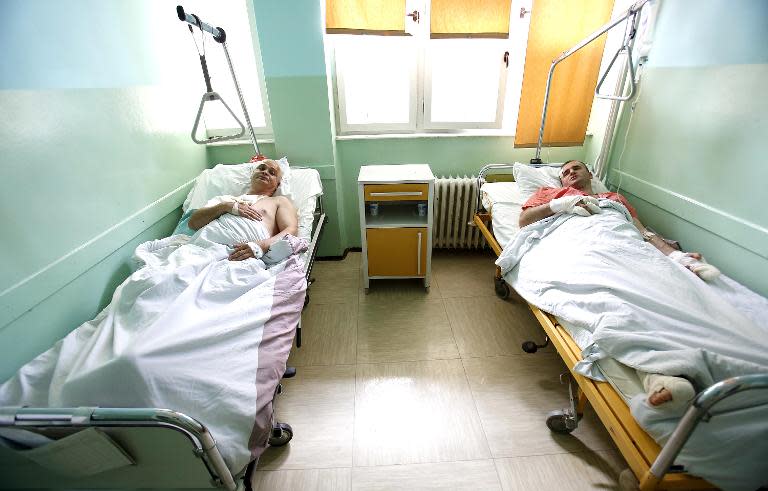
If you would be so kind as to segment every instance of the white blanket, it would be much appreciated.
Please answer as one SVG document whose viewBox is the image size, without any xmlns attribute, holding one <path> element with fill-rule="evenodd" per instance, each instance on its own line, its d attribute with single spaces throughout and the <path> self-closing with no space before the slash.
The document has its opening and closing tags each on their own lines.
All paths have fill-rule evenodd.
<svg viewBox="0 0 768 491">
<path fill-rule="evenodd" d="M 628 366 L 648 372 L 688 377 L 699 391 L 718 381 L 737 375 L 768 372 L 768 328 L 755 323 L 699 278 L 643 241 L 624 207 L 612 201 L 601 200 L 602 213 L 593 216 L 557 215 L 522 228 L 497 261 L 509 283 L 531 304 L 592 332 L 592 344 L 582 352 L 584 359 L 577 368 L 581 373 L 592 375 L 591 364 L 602 358 L 611 357 Z M 740 411 L 737 418 L 720 417 L 699 428 L 679 460 L 692 472 L 724 487 L 737 489 L 766 483 L 763 466 L 768 436 L 767 412 L 764 408 L 750 413 Z M 642 395 L 631 403 L 636 420 L 659 441 L 664 442 L 674 425 L 658 425 L 659 421 L 675 420 L 680 415 L 669 415 L 647 405 Z M 733 421 L 755 433 L 745 441 L 732 438 L 741 431 L 729 432 L 722 428 Z M 729 458 L 730 467 L 721 460 L 713 462 L 712 445 L 718 446 L 717 458 Z M 743 446 L 753 440 L 761 442 L 745 451 Z M 706 438 L 707 433 L 719 436 L 716 440 Z"/>
<path fill-rule="evenodd" d="M 63 407 L 90 406 L 113 407 L 153 407 L 174 409 L 196 418 L 210 429 L 230 469 L 237 474 L 266 447 L 270 426 L 272 393 L 283 373 L 307 289 L 302 264 L 296 254 L 267 270 L 262 261 L 253 259 L 237 262 L 228 261 L 228 245 L 243 240 L 261 240 L 268 235 L 259 222 L 226 214 L 209 224 L 192 237 L 176 236 L 139 245 L 135 256 L 141 267 L 116 289 L 111 303 L 94 320 L 85 323 L 24 367 L 0 388 L 0 406 Z M 297 255 L 306 248 L 306 240 L 287 237 Z"/>
</svg>

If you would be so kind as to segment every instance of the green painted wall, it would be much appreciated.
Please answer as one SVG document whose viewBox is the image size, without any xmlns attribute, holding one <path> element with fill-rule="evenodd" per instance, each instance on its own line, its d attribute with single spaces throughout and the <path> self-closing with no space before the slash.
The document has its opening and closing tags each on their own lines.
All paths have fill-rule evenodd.
<svg viewBox="0 0 768 491">
<path fill-rule="evenodd" d="M 339 164 L 336 157 L 335 138 L 327 78 L 321 19 L 321 3 L 315 0 L 305 0 L 289 2 L 276 2 L 268 0 L 254 0 L 253 5 L 274 135 L 274 157 L 286 156 L 292 164 L 322 168 L 325 206 L 329 219 L 319 246 L 318 254 L 322 256 L 337 256 L 343 253 L 346 240 L 344 236 L 344 216 L 338 208 L 337 197 L 340 193 L 336 176 Z M 218 150 L 212 150 L 209 158 L 217 156 Z"/>
<path fill-rule="evenodd" d="M 768 282 L 764 274 L 768 269 L 768 216 L 760 204 L 768 177 L 764 146 L 768 128 L 768 50 L 768 3 L 761 0 L 698 2 L 694 0 L 663 2 L 659 13 L 654 45 L 642 80 L 641 92 L 634 105 L 634 112 L 629 105 L 619 121 L 616 142 L 611 154 L 609 179 L 613 185 L 618 185 L 638 207 L 642 220 L 664 234 L 680 241 L 686 249 L 700 251 L 727 274 L 763 295 L 768 295 Z"/>
<path fill-rule="evenodd" d="M 167 235 L 172 229 L 190 182 L 207 164 L 205 149 L 192 143 L 188 136 L 200 94 L 199 83 L 191 87 L 185 71 L 177 68 L 180 62 L 195 70 L 196 56 L 192 45 L 180 44 L 167 33 L 176 28 L 188 37 L 174 13 L 175 3 L 168 1 L 75 0 L 71 2 L 4 0 L 0 34 L 0 210 L 3 239 L 0 243 L 0 380 L 81 323 L 93 317 L 109 300 L 114 286 L 128 275 L 130 255 L 138 242 Z"/>
</svg>

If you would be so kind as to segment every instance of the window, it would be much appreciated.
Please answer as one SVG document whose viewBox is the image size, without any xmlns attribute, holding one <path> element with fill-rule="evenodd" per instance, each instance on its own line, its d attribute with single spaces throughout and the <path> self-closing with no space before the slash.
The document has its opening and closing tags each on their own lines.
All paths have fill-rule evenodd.
<svg viewBox="0 0 768 491">
<path fill-rule="evenodd" d="M 378 23 L 368 28 L 344 28 L 337 6 L 345 2 L 330 2 L 327 23 L 327 41 L 333 53 L 338 122 L 341 134 L 368 133 L 442 131 L 482 128 L 502 128 L 506 95 L 510 81 L 508 75 L 509 67 L 522 71 L 522 50 L 514 44 L 524 45 L 525 39 L 517 35 L 510 38 L 507 32 L 490 34 L 474 32 L 463 33 L 477 38 L 453 38 L 450 33 L 462 28 L 436 17 L 432 23 L 429 12 L 451 1 L 413 2 L 409 1 L 400 3 L 391 23 L 381 21 L 387 15 L 369 16 Z M 527 18 L 520 22 L 519 15 L 514 29 L 527 29 Z M 401 14 L 418 11 L 418 22 Z M 506 15 L 509 20 L 510 1 L 506 0 Z M 513 61 L 509 54 L 515 50 L 519 57 Z M 498 9 L 490 17 L 498 22 Z M 505 37 L 501 39 L 485 38 L 492 35 Z M 504 31 L 508 31 L 507 22 L 502 22 Z"/>
<path fill-rule="evenodd" d="M 185 11 L 197 15 L 205 22 L 213 26 L 221 27 L 225 30 L 227 47 L 251 122 L 257 137 L 272 136 L 267 99 L 263 96 L 266 92 L 260 61 L 257 38 L 250 28 L 254 23 L 252 7 L 247 0 L 231 0 L 216 2 L 200 0 L 187 0 L 184 4 Z M 219 94 L 246 129 L 243 139 L 249 139 L 247 126 L 223 48 L 206 33 L 204 46 L 206 59 L 213 90 Z M 230 135 L 237 132 L 239 128 L 233 118 L 219 102 L 205 104 L 202 119 L 208 136 Z M 194 81 L 200 84 L 200 97 L 206 89 L 201 69 L 198 62 L 195 72 L 198 78 Z M 195 28 L 194 34 L 198 49 L 202 50 L 200 31 Z M 191 36 L 187 30 L 186 34 L 186 50 L 193 50 Z"/>
<path fill-rule="evenodd" d="M 341 134 L 367 133 L 453 131 L 469 129 L 500 129 L 509 134 L 515 133 L 516 146 L 535 146 L 549 66 L 553 59 L 605 23 L 609 17 L 614 0 L 571 0 L 566 7 L 558 0 L 486 0 L 479 2 L 460 0 L 327 0 L 327 41 L 333 54 L 338 123 Z M 544 142 L 553 145 L 577 145 L 583 143 L 603 48 L 601 43 L 593 43 L 572 59 L 558 66 L 553 83 Z M 377 24 L 366 24 L 372 18 Z"/>
</svg>

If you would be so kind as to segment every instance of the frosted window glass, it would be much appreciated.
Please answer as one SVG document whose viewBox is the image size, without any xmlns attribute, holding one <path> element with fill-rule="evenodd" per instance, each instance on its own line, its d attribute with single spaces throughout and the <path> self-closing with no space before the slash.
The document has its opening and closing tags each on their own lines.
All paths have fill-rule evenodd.
<svg viewBox="0 0 768 491">
<path fill-rule="evenodd" d="M 416 53 L 411 39 L 405 38 L 356 36 L 338 41 L 336 52 L 336 69 L 343 77 L 343 83 L 346 123 L 350 125 L 363 124 L 407 124 L 410 120 L 412 101 L 412 75 L 416 69 Z"/>
<path fill-rule="evenodd" d="M 491 123 L 496 121 L 497 105 L 499 99 L 501 70 L 503 66 L 504 45 L 497 41 L 487 40 L 438 40 L 430 42 L 429 53 L 431 64 L 431 122 L 464 122 Z"/>
</svg>

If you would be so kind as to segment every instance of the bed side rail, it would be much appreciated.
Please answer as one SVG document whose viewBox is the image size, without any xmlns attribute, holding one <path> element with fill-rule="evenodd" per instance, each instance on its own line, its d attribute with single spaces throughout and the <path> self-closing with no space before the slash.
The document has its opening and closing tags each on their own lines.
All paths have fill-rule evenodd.
<svg viewBox="0 0 768 491">
<path fill-rule="evenodd" d="M 481 186 L 486 182 L 488 182 L 487 177 L 494 171 L 506 169 L 512 170 L 515 164 L 511 163 L 501 163 L 499 164 L 488 164 L 482 167 L 478 173 L 476 190 L 477 194 L 476 199 L 476 213 L 479 213 L 483 211 Z M 512 180 L 515 180 L 511 173 L 506 173 L 512 177 Z"/>
<path fill-rule="evenodd" d="M 741 409 L 736 408 L 712 414 L 710 410 L 719 402 L 735 394 L 746 391 L 760 389 L 768 389 L 768 374 L 762 373 L 733 377 L 714 384 L 701 392 L 697 395 L 660 452 L 640 484 L 642 489 L 654 488 L 663 478 L 700 421 L 707 420 L 711 417 Z"/>
<path fill-rule="evenodd" d="M 308 249 L 308 259 L 305 265 L 305 272 L 307 281 L 309 282 L 317 251 L 320 236 L 327 221 L 327 217 L 324 211 L 323 202 L 323 196 L 320 195 L 314 212 L 315 218 L 311 240 Z"/>
<path fill-rule="evenodd" d="M 204 425 L 195 419 L 182 413 L 167 409 L 155 408 L 105 408 L 93 407 L 59 408 L 0 407 L 0 428 L 11 428 L 19 430 L 33 430 L 56 433 L 55 443 L 77 432 L 90 428 L 97 428 L 108 433 L 122 432 L 133 429 L 167 429 L 174 430 L 174 434 L 181 434 L 192 446 L 192 455 L 203 462 L 206 471 L 198 470 L 192 473 L 208 476 L 208 485 L 234 491 L 238 488 L 234 477 L 227 467 L 212 435 Z M 140 465 L 112 471 L 108 471 L 98 474 L 93 477 L 87 476 L 72 479 L 84 479 L 88 487 L 93 487 L 95 478 L 101 488 L 130 487 L 133 478 L 137 478 L 138 482 L 134 482 L 133 487 L 145 487 L 146 476 L 142 476 L 141 463 L 147 459 L 137 455 L 131 455 Z M 135 445 L 136 441 L 119 442 L 119 435 L 116 443 L 119 448 L 137 453 L 140 449 Z M 21 487 L 35 487 L 35 482 L 28 481 L 23 483 Z M 65 487 L 72 484 L 62 477 L 61 485 Z M 143 437 L 136 440 L 150 441 L 150 446 L 154 440 Z M 163 457 L 163 466 L 170 463 Z"/>
</svg>

